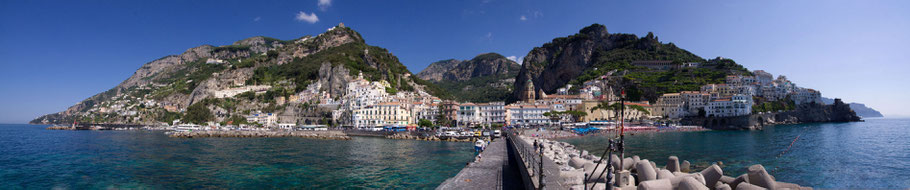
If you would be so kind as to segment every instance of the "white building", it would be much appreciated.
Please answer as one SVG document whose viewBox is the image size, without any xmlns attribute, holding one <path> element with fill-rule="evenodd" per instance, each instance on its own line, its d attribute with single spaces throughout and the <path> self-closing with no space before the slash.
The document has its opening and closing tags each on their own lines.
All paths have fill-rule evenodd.
<svg viewBox="0 0 910 190">
<path fill-rule="evenodd" d="M 378 126 L 399 125 L 408 125 L 411 120 L 411 115 L 409 110 L 402 108 L 399 102 L 385 102 L 372 106 L 368 106 L 352 111 L 352 123 L 355 127 L 362 128 L 369 128 Z"/>
<path fill-rule="evenodd" d="M 482 103 L 477 105 L 478 107 L 481 120 L 481 123 L 485 125 L 498 124 L 506 124 L 506 114 L 504 102 L 491 102 L 489 103 Z"/>
<path fill-rule="evenodd" d="M 421 102 L 415 102 L 412 108 L 411 109 L 411 113 L 415 115 L 412 116 L 415 120 L 411 122 L 415 123 L 419 122 L 419 120 L 423 119 L 435 122 L 439 113 L 438 105 L 434 103 L 433 104 L 429 104 Z"/>
<path fill-rule="evenodd" d="M 725 97 L 711 101 L 706 108 L 706 116 L 711 117 L 727 117 L 747 115 L 751 114 L 752 106 L 753 104 L 751 96 L 737 94 L 729 97 Z"/>
<path fill-rule="evenodd" d="M 684 107 L 686 110 L 688 116 L 699 116 L 699 112 L 705 110 L 705 108 L 711 99 L 711 94 L 698 91 L 684 91 L 680 93 L 680 94 L 684 102 Z"/>
<path fill-rule="evenodd" d="M 519 104 L 514 104 L 512 105 L 506 106 L 506 114 L 508 121 L 508 125 L 515 126 L 535 126 L 548 125 L 551 119 L 543 114 L 550 111 L 549 107 L 545 105 Z"/>
<path fill-rule="evenodd" d="M 483 118 L 481 117 L 480 108 L 477 104 L 471 103 L 465 103 L 458 106 L 457 115 L 457 125 L 461 127 L 473 127 L 482 124 Z"/>
<path fill-rule="evenodd" d="M 824 104 L 821 100 L 821 96 L 820 92 L 813 89 L 801 88 L 799 88 L 794 91 L 790 93 L 790 99 L 793 100 L 795 104 L 800 105 L 798 104 L 810 103 L 814 102 L 820 104 Z"/>
<path fill-rule="evenodd" d="M 667 93 L 658 98 L 657 104 L 652 105 L 651 116 L 659 116 L 665 118 L 680 118 L 689 114 L 685 108 L 684 109 L 685 102 L 682 95 L 679 93 Z"/>
<path fill-rule="evenodd" d="M 257 123 L 261 124 L 265 126 L 274 126 L 276 125 L 278 120 L 277 115 L 278 114 L 268 113 L 255 113 L 257 114 L 252 114 L 246 117 L 247 122 L 250 123 Z"/>
</svg>

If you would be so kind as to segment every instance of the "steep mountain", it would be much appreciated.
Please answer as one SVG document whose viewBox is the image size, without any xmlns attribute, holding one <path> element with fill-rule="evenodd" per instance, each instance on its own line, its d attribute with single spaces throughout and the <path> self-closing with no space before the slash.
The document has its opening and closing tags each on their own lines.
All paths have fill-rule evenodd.
<svg viewBox="0 0 910 190">
<path fill-rule="evenodd" d="M 132 76 L 110 90 L 97 94 L 61 112 L 45 115 L 35 119 L 30 123 L 69 123 L 75 120 L 79 122 L 149 124 L 180 119 L 198 121 L 237 121 L 242 119 L 242 115 L 255 111 L 284 113 L 291 116 L 324 116 L 325 110 L 318 110 L 309 104 L 291 104 L 284 100 L 311 88 L 319 93 L 325 92 L 333 98 L 344 96 L 346 84 L 361 75 L 369 81 L 384 81 L 388 83 L 387 92 L 426 92 L 433 95 L 446 96 L 438 87 L 413 75 L 387 49 L 368 45 L 358 32 L 340 24 L 316 36 L 306 36 L 293 40 L 284 41 L 266 37 L 254 37 L 238 41 L 232 44 L 218 47 L 207 45 L 192 48 L 179 55 L 166 56 L 143 65 Z"/>
<path fill-rule="evenodd" d="M 432 63 L 425 69 L 416 75 L 422 79 L 435 82 L 444 81 L 466 81 L 474 78 L 495 75 L 516 75 L 521 66 L 513 61 L 497 53 L 485 53 L 477 56 L 470 60 L 456 60 L 454 59 L 444 60 Z"/>
<path fill-rule="evenodd" d="M 876 110 L 861 103 L 851 102 L 852 103 L 848 103 L 849 107 L 854 110 L 857 115 L 864 118 L 883 117 L 884 117 L 880 112 Z M 836 101 L 834 99 L 823 97 L 822 100 L 825 104 L 832 104 Z"/>
<path fill-rule="evenodd" d="M 651 32 L 640 38 L 633 34 L 609 34 L 604 25 L 594 24 L 580 30 L 578 34 L 554 39 L 550 42 L 534 48 L 525 57 L 520 71 L 515 80 L 514 89 L 524 89 L 529 78 L 532 81 L 536 92 L 542 91 L 549 94 L 555 93 L 557 89 L 572 84 L 578 86 L 586 81 L 609 74 L 609 77 L 618 79 L 615 85 L 623 87 L 631 100 L 654 100 L 662 93 L 686 90 L 697 90 L 700 85 L 716 82 L 722 82 L 726 74 L 749 74 L 746 69 L 731 60 L 722 58 L 707 60 L 678 47 L 672 43 L 662 43 Z M 693 62 L 702 64 L 695 68 L 662 70 L 633 65 L 632 61 L 666 61 L 676 65 Z M 512 102 L 520 97 L 521 91 L 514 91 Z"/>
<path fill-rule="evenodd" d="M 458 60 L 452 59 L 435 62 L 431 64 L 425 69 L 416 75 L 420 78 L 435 83 L 450 94 L 457 100 L 461 101 L 480 102 L 501 101 L 507 98 L 511 94 L 513 81 L 520 68 L 519 64 L 497 53 L 485 53 L 477 56 L 470 60 Z"/>
</svg>

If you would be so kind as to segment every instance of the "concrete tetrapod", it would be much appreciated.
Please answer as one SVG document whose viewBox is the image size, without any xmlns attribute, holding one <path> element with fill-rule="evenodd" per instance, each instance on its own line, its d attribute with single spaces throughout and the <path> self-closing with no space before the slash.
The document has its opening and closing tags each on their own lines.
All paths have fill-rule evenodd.
<svg viewBox="0 0 910 190">
<path fill-rule="evenodd" d="M 607 169 L 607 165 L 602 164 L 598 165 L 594 163 L 590 162 L 589 163 L 585 163 L 583 167 L 585 173 L 591 178 L 587 181 L 590 182 L 596 182 L 605 183 L 607 174 L 603 172 Z M 596 172 L 595 170 L 595 165 L 597 168 Z"/>
<path fill-rule="evenodd" d="M 680 172 L 680 167 L 678 157 L 674 156 L 670 156 L 668 159 L 668 163 L 665 168 L 671 172 Z"/>
<path fill-rule="evenodd" d="M 767 189 L 753 184 L 746 183 L 742 183 L 738 185 L 737 184 L 736 190 L 762 190 Z"/>
<path fill-rule="evenodd" d="M 718 165 L 714 164 L 715 165 L 712 165 L 700 172 L 704 177 L 705 179 L 705 184 L 710 184 L 713 190 L 713 185 L 723 176 L 723 172 L 722 170 Z"/>
<path fill-rule="evenodd" d="M 732 188 L 727 184 L 722 184 L 722 183 L 715 186 L 715 189 L 718 190 L 732 190 Z"/>
<path fill-rule="evenodd" d="M 633 165 L 637 162 L 633 162 L 633 159 L 631 158 L 623 158 L 623 170 L 629 170 L 635 166 Z"/>
<path fill-rule="evenodd" d="M 650 164 L 650 163 L 647 159 L 643 159 L 636 163 L 636 167 L 635 168 L 637 172 L 639 180 L 642 181 L 648 181 L 657 179 L 657 173 L 654 169 Z"/>
<path fill-rule="evenodd" d="M 589 162 L 589 161 L 586 160 L 581 158 L 576 157 L 571 159 L 570 159 L 568 163 L 569 166 L 574 168 L 577 169 L 583 168 L 585 164 Z"/>
<path fill-rule="evenodd" d="M 662 169 L 657 172 L 657 179 L 669 179 L 675 177 L 675 175 L 671 172 L 670 171 L 665 169 Z"/>
<path fill-rule="evenodd" d="M 698 180 L 692 177 L 684 177 L 686 178 L 682 179 L 678 185 L 677 189 L 680 190 L 708 190 L 709 188 L 703 184 Z"/>
<path fill-rule="evenodd" d="M 748 180 L 748 174 L 742 174 L 733 180 L 732 182 L 728 183 L 731 187 L 732 188 L 737 188 L 737 185 L 741 183 L 749 183 Z"/>
<path fill-rule="evenodd" d="M 722 177 L 718 180 L 726 184 L 729 184 L 736 180 L 737 179 L 729 176 L 720 176 Z"/>
<path fill-rule="evenodd" d="M 620 164 L 620 159 L 617 155 L 613 154 L 610 155 L 611 163 L 609 164 L 612 164 L 614 169 L 618 169 L 621 168 L 619 164 Z"/>
<path fill-rule="evenodd" d="M 686 173 L 690 172 L 690 162 L 686 160 L 685 160 L 681 163 L 680 168 L 680 172 L 684 172 Z"/>
<path fill-rule="evenodd" d="M 774 179 L 767 172 L 764 167 L 760 164 L 756 164 L 748 167 L 748 173 L 749 183 L 765 188 L 770 189 L 776 189 L 776 183 Z"/>
<path fill-rule="evenodd" d="M 673 186 L 670 180 L 668 179 L 660 179 L 658 180 L 654 180 L 641 182 L 637 187 L 638 190 L 672 190 Z"/>
<path fill-rule="evenodd" d="M 694 178 L 695 179 L 703 184 L 704 184 L 704 180 L 703 176 L 699 173 L 690 174 L 684 173 L 677 173 L 676 176 L 670 179 L 674 187 L 678 187 L 679 183 L 684 179 L 688 177 Z"/>
<path fill-rule="evenodd" d="M 778 188 L 785 189 L 783 188 L 790 189 L 812 189 L 814 188 L 808 187 L 803 187 L 797 184 L 792 183 L 780 182 L 776 182 L 776 188 Z"/>
</svg>

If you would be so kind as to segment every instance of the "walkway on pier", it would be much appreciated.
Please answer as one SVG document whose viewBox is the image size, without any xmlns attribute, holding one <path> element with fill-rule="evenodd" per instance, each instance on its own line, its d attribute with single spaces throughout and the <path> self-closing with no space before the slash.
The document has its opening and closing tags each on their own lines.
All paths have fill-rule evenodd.
<svg viewBox="0 0 910 190">
<path fill-rule="evenodd" d="M 482 157 L 479 162 L 474 162 L 468 165 L 463 169 L 454 177 L 447 180 L 436 189 L 525 189 L 523 185 L 519 169 L 515 164 L 515 158 L 509 156 L 514 154 L 510 154 L 506 144 L 507 139 L 501 138 L 495 140 L 488 145 L 485 151 L 482 152 Z"/>
</svg>

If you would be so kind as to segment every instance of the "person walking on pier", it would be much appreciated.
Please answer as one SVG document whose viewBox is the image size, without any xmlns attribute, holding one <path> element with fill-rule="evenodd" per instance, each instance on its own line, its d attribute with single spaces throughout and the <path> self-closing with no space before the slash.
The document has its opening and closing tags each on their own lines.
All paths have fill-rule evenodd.
<svg viewBox="0 0 910 190">
<path fill-rule="evenodd" d="M 475 147 L 475 152 L 481 152 L 483 150 L 484 144 L 485 144 L 483 140 L 478 138 L 476 142 L 475 140 L 474 149 Z"/>
</svg>

